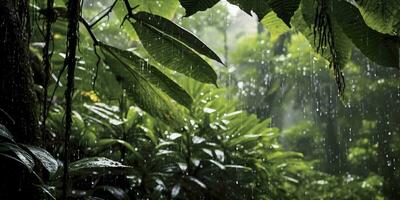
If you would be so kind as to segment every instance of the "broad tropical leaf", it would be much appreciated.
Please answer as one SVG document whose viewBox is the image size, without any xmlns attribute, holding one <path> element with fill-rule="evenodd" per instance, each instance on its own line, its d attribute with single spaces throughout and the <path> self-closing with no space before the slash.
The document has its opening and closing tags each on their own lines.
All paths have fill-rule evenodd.
<svg viewBox="0 0 400 200">
<path fill-rule="evenodd" d="M 132 23 L 143 45 L 148 52 L 156 61 L 165 66 L 192 78 L 199 81 L 206 83 L 211 83 L 216 85 L 217 76 L 215 72 L 211 66 L 196 53 L 186 46 L 177 40 L 156 28 L 148 24 L 137 21 L 138 22 Z"/>
<path fill-rule="evenodd" d="M 105 172 L 113 170 L 123 170 L 131 168 L 131 167 L 122 164 L 116 161 L 114 161 L 104 157 L 88 157 L 90 158 L 85 158 L 74 162 L 70 164 L 70 172 L 73 174 L 79 174 L 87 172 L 92 173 L 94 172 L 92 171 L 99 172 Z"/>
<path fill-rule="evenodd" d="M 290 22 L 295 12 L 299 7 L 300 3 L 300 0 L 289 0 L 285 1 L 277 0 L 270 0 L 269 3 L 269 5 L 271 8 L 277 15 L 280 18 L 285 22 L 287 26 L 291 27 Z"/>
<path fill-rule="evenodd" d="M 361 13 L 367 25 L 373 29 L 379 32 L 388 34 L 392 35 L 396 35 L 400 30 L 400 11 L 399 7 L 400 1 L 396 0 L 364 0 L 362 1 L 357 1 L 355 2 Z"/>
<path fill-rule="evenodd" d="M 186 17 L 194 14 L 199 11 L 204 11 L 212 7 L 220 1 L 218 0 L 180 0 L 181 5 L 185 8 L 186 12 Z"/>
<path fill-rule="evenodd" d="M 116 55 L 120 60 L 128 65 L 139 74 L 149 81 L 152 84 L 164 92 L 170 97 L 182 105 L 190 109 L 193 100 L 192 100 L 191 96 L 174 81 L 170 79 L 170 78 L 155 67 L 143 59 L 131 52 L 122 50 L 102 43 L 100 47 L 108 49 L 108 51 L 112 51 L 116 53 Z"/>
<path fill-rule="evenodd" d="M 6 142 L 4 143 L 0 143 L 0 151 L 1 155 L 17 161 L 21 163 L 28 169 L 32 172 L 35 165 L 35 163 L 33 157 L 27 152 L 17 145 L 12 143 L 8 143 Z M 10 153 L 11 152 L 15 155 L 10 155 Z"/>
<path fill-rule="evenodd" d="M 161 0 L 163 1 L 157 0 L 131 0 L 132 5 L 135 6 L 139 6 L 137 9 L 141 11 L 150 12 L 170 19 L 170 18 L 174 17 L 174 15 L 179 6 L 179 4 L 178 0 Z"/>
<path fill-rule="evenodd" d="M 120 83 L 123 88 L 127 91 L 129 97 L 133 98 L 135 103 L 142 109 L 147 112 L 151 115 L 160 119 L 174 127 L 179 127 L 181 122 L 180 116 L 177 115 L 178 111 L 175 105 L 164 95 L 141 74 L 137 72 L 130 67 L 124 62 L 121 59 L 117 52 L 109 48 L 106 48 L 103 44 L 102 48 L 105 58 L 105 63 L 110 66 L 110 71 L 114 74 L 116 78 Z"/>
<path fill-rule="evenodd" d="M 24 145 L 30 152 L 32 154 L 38 159 L 46 170 L 51 174 L 55 174 L 57 171 L 59 166 L 57 161 L 49 152 L 44 149 L 37 147 L 28 145 Z"/>
<path fill-rule="evenodd" d="M 113 139 L 109 138 L 111 139 L 102 139 L 98 141 L 98 145 L 103 146 L 109 147 L 116 144 L 120 144 L 121 145 L 128 150 L 129 150 L 129 153 L 133 154 L 137 159 L 141 160 L 143 159 L 141 155 L 135 149 L 132 145 L 127 142 L 123 140 L 117 139 Z"/>
<path fill-rule="evenodd" d="M 147 26 L 152 26 L 169 36 L 183 43 L 199 53 L 202 54 L 223 64 L 219 57 L 217 56 L 215 52 L 210 49 L 210 48 L 194 35 L 182 27 L 163 17 L 144 12 L 138 12 L 140 13 L 134 14 L 134 18 L 142 22 Z"/>
<path fill-rule="evenodd" d="M 400 38 L 386 34 L 380 33 L 370 28 L 365 22 L 360 12 L 356 7 L 351 4 L 347 2 L 342 0 L 343 1 L 336 1 L 332 4 L 333 8 L 333 13 L 338 23 L 342 28 L 343 32 L 347 35 L 359 50 L 366 56 L 373 61 L 383 66 L 390 67 L 399 67 L 399 47 Z"/>
<path fill-rule="evenodd" d="M 270 12 L 260 21 L 270 34 L 271 33 L 272 38 L 276 38 L 282 34 L 289 31 L 290 29 L 277 15 L 275 12 Z"/>
</svg>

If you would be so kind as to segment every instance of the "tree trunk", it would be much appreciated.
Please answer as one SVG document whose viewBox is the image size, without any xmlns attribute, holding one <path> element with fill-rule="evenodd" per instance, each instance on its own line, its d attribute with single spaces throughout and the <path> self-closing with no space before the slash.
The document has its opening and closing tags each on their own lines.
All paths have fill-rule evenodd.
<svg viewBox="0 0 400 200">
<path fill-rule="evenodd" d="M 33 75 L 30 67 L 29 58 L 29 15 L 28 11 L 29 7 L 29 0 L 2 0 L 0 3 L 0 89 L 0 123 L 6 126 L 14 136 L 17 142 L 31 144 L 35 141 L 39 131 L 36 110 L 36 96 L 34 92 Z"/>
<path fill-rule="evenodd" d="M 1 0 L 0 3 L 0 123 L 4 125 L 13 135 L 16 142 L 28 144 L 34 144 L 37 140 L 36 136 L 39 136 L 38 122 L 36 112 L 36 95 L 34 91 L 33 75 L 30 67 L 29 56 L 29 34 L 30 30 L 29 11 L 29 0 Z M 0 199 L 41 199 L 35 193 L 36 189 L 33 183 L 32 175 L 25 167 L 10 159 L 3 159 L 0 164 Z"/>
</svg>

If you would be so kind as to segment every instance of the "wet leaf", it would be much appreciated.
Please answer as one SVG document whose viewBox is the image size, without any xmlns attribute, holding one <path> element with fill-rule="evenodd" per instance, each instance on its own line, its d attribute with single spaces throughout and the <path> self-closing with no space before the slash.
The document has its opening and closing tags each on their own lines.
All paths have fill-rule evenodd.
<svg viewBox="0 0 400 200">
<path fill-rule="evenodd" d="M 125 148 L 129 150 L 129 153 L 133 154 L 133 156 L 137 159 L 142 160 L 143 158 L 135 149 L 132 145 L 127 142 L 123 140 L 117 139 L 113 139 L 109 138 L 111 139 L 102 139 L 98 141 L 98 145 L 103 146 L 104 146 L 108 147 L 112 145 L 119 144 L 123 146 Z"/>
<path fill-rule="evenodd" d="M 158 88 L 151 84 L 149 80 L 144 76 L 131 68 L 120 58 L 117 52 L 110 48 L 106 48 L 103 44 L 102 49 L 105 59 L 106 64 L 110 66 L 110 70 L 114 75 L 123 88 L 127 91 L 128 96 L 133 99 L 135 104 L 142 109 L 154 117 L 158 118 L 169 124 L 174 127 L 178 127 L 181 125 L 182 121 L 181 117 L 176 114 L 179 113 L 177 106 L 172 103 L 168 97 L 161 92 Z"/>
<path fill-rule="evenodd" d="M 277 15 L 280 18 L 284 21 L 287 26 L 291 27 L 290 22 L 295 12 L 299 7 L 300 3 L 300 0 L 289 0 L 285 1 L 277 0 L 269 0 L 269 5 L 272 9 Z"/>
<path fill-rule="evenodd" d="M 172 80 L 166 75 L 145 60 L 136 55 L 132 52 L 126 51 L 121 50 L 111 46 L 105 44 L 101 44 L 101 47 L 105 49 L 109 52 L 113 52 L 114 56 L 118 57 L 118 61 L 123 62 L 125 66 L 130 68 L 139 74 L 152 84 L 164 92 L 170 97 L 190 110 L 191 105 L 193 101 L 190 95 L 183 89 L 174 81 Z"/>
<path fill-rule="evenodd" d="M 217 77 L 216 73 L 210 65 L 202 58 L 195 52 L 177 40 L 173 38 L 154 27 L 145 23 L 140 22 L 132 23 L 143 45 L 149 54 L 158 62 L 164 66 L 181 73 L 198 81 L 206 83 L 210 83 L 216 85 Z"/>
<path fill-rule="evenodd" d="M 15 142 L 13 137 L 11 133 L 9 131 L 4 125 L 0 124 L 0 137 L 1 139 L 5 139 L 11 142 Z"/>
<path fill-rule="evenodd" d="M 39 147 L 27 145 L 23 145 L 35 156 L 35 158 L 39 160 L 43 166 L 51 175 L 56 173 L 58 169 L 58 163 L 56 159 L 47 151 L 46 150 Z"/>
<path fill-rule="evenodd" d="M 85 158 L 74 162 L 70 164 L 70 173 L 73 175 L 77 175 L 85 173 L 95 174 L 100 172 L 105 173 L 109 171 L 111 172 L 117 173 L 118 171 L 122 171 L 132 168 L 129 166 L 127 166 L 120 163 L 121 162 L 114 161 L 104 157 L 88 157 L 90 158 Z"/>
<path fill-rule="evenodd" d="M 186 17 L 190 16 L 194 14 L 199 11 L 204 11 L 212 7 L 220 1 L 218 0 L 180 0 L 181 5 L 185 8 L 186 12 Z"/>
<path fill-rule="evenodd" d="M 144 12 L 140 12 L 136 14 L 133 17 L 143 23 L 147 26 L 152 26 L 170 37 L 171 37 L 178 41 L 183 43 L 197 52 L 217 61 L 222 64 L 223 63 L 216 53 L 212 50 L 197 37 L 182 27 L 163 17 Z"/>
</svg>

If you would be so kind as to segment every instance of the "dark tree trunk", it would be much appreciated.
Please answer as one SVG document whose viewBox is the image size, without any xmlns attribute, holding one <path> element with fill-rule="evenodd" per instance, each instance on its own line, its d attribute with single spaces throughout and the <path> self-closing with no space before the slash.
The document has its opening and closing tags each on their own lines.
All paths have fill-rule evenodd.
<svg viewBox="0 0 400 200">
<path fill-rule="evenodd" d="M 33 77 L 29 61 L 29 15 L 28 10 L 29 0 L 2 0 L 0 3 L 0 110 L 0 123 L 6 126 L 15 137 L 17 142 L 32 144 L 38 135 L 38 128 L 36 110 L 36 97 L 34 90 Z"/>
<path fill-rule="evenodd" d="M 29 0 L 1 0 L 0 3 L 0 123 L 8 128 L 18 143 L 32 144 L 39 140 L 35 137 L 39 135 L 38 122 L 36 112 L 36 95 L 34 91 L 33 75 L 30 67 L 29 56 L 29 33 L 30 29 L 29 14 Z M 32 174 L 23 166 L 11 159 L 2 159 L 0 165 L 0 199 L 41 199 L 35 193 L 36 190 L 33 184 Z"/>
</svg>

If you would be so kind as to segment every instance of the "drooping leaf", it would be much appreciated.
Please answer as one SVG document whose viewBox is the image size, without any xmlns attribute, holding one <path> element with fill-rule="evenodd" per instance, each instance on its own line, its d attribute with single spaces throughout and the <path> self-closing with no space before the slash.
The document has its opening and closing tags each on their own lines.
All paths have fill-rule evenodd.
<svg viewBox="0 0 400 200">
<path fill-rule="evenodd" d="M 173 38 L 183 43 L 197 52 L 217 61 L 223 64 L 221 60 L 215 52 L 210 49 L 210 48 L 194 35 L 182 27 L 163 17 L 145 12 L 139 12 L 133 15 L 135 19 L 141 21 L 144 25 L 148 26 L 152 26 L 160 31 Z"/>
<path fill-rule="evenodd" d="M 128 149 L 130 153 L 134 155 L 137 159 L 142 160 L 143 158 L 135 149 L 132 145 L 125 141 L 124 140 L 116 139 L 108 138 L 110 139 L 102 139 L 98 141 L 98 145 L 103 146 L 108 146 L 108 147 L 112 145 L 119 144 Z"/>
<path fill-rule="evenodd" d="M 141 58 L 133 53 L 128 51 L 124 51 L 111 46 L 105 44 L 101 44 L 101 47 L 116 53 L 115 55 L 118 56 L 119 60 L 125 63 L 139 74 L 142 76 L 152 84 L 164 92 L 170 97 L 182 105 L 190 109 L 191 105 L 193 101 L 190 95 L 183 89 L 174 81 L 172 80 L 166 75 L 145 60 Z"/>
<path fill-rule="evenodd" d="M 103 172 L 121 170 L 125 170 L 131 168 L 116 161 L 114 161 L 104 157 L 88 157 L 90 158 L 85 158 L 74 162 L 70 164 L 70 173 L 78 175 L 84 173 Z"/>
<path fill-rule="evenodd" d="M 11 142 L 15 142 L 13 137 L 12 135 L 9 131 L 4 125 L 0 124 L 0 136 L 1 140 L 5 139 Z"/>
<path fill-rule="evenodd" d="M 279 160 L 297 159 L 303 158 L 303 154 L 302 153 L 294 152 L 289 152 L 277 151 L 279 152 L 274 152 L 269 154 L 268 156 L 268 160 L 275 162 Z"/>
<path fill-rule="evenodd" d="M 163 1 L 157 0 L 131 0 L 129 1 L 132 7 L 136 7 L 135 12 L 139 12 L 141 11 L 151 13 L 155 15 L 158 15 L 168 19 L 172 19 L 175 15 L 176 12 L 179 7 L 179 1 L 177 0 L 161 0 Z M 117 3 L 114 9 L 113 8 L 113 12 L 120 21 L 120 22 L 123 20 L 127 13 L 125 5 L 121 0 L 121 3 Z M 128 35 L 131 40 L 136 41 L 138 40 L 138 37 L 136 33 L 132 28 L 128 26 L 124 26 L 122 30 Z"/>
<path fill-rule="evenodd" d="M 177 115 L 178 109 L 165 95 L 154 86 L 144 77 L 131 68 L 124 62 L 120 58 L 117 52 L 115 52 L 110 48 L 101 48 L 105 57 L 105 63 L 110 66 L 110 71 L 114 74 L 116 78 L 120 83 L 122 87 L 126 90 L 129 97 L 134 99 L 134 103 L 139 107 L 154 117 L 158 118 L 174 127 L 179 127 L 182 121 L 180 116 Z"/>
<path fill-rule="evenodd" d="M 206 161 L 207 161 L 218 167 L 220 170 L 225 170 L 225 166 L 219 162 L 215 160 L 209 159 L 207 160 L 203 160 Z"/>
<path fill-rule="evenodd" d="M 270 0 L 269 3 L 269 5 L 271 8 L 277 15 L 280 18 L 285 22 L 287 26 L 291 27 L 290 22 L 295 12 L 299 7 L 300 3 L 300 0 L 288 0 L 284 1 L 278 0 Z"/>
<path fill-rule="evenodd" d="M 355 1 L 355 2 L 367 25 L 373 29 L 379 32 L 392 35 L 397 35 L 400 31 L 400 11 L 399 7 L 400 1 L 396 0 L 364 0 L 362 1 Z"/>
<path fill-rule="evenodd" d="M 123 124 L 123 122 L 116 113 L 119 110 L 110 110 L 105 107 L 104 107 L 100 105 L 105 105 L 101 103 L 90 104 L 84 103 L 83 106 L 88 109 L 92 112 L 96 114 L 102 118 L 108 121 L 108 123 L 117 126 Z"/>
<path fill-rule="evenodd" d="M 363 54 L 376 63 L 386 67 L 394 67 L 399 68 L 399 52 L 400 38 L 386 34 L 379 33 L 379 32 L 372 29 L 366 24 L 359 10 L 355 6 L 348 2 L 343 0 L 332 2 L 333 13 L 338 23 L 342 28 L 343 32 L 347 35 L 355 45 Z"/>
<path fill-rule="evenodd" d="M 140 11 L 150 12 L 154 14 L 162 16 L 170 19 L 170 18 L 174 17 L 174 15 L 179 6 L 179 1 L 177 0 L 161 0 L 163 1 L 157 0 L 131 0 L 132 6 L 140 6 L 136 9 Z"/>
<path fill-rule="evenodd" d="M 225 165 L 226 170 L 227 169 L 242 170 L 251 171 L 252 169 L 252 168 L 240 165 Z"/>
<path fill-rule="evenodd" d="M 184 7 L 186 11 L 186 15 L 185 16 L 187 17 L 192 15 L 199 11 L 204 11 L 212 7 L 217 3 L 220 1 L 218 0 L 179 0 L 182 6 L 183 7 Z"/>
<path fill-rule="evenodd" d="M 33 185 L 39 188 L 41 192 L 43 192 L 44 195 L 49 198 L 53 200 L 57 200 L 56 199 L 52 193 L 50 191 L 46 185 L 41 185 L 42 184 L 38 185 Z"/>
<path fill-rule="evenodd" d="M 250 15 L 252 15 L 252 11 L 258 16 L 258 20 L 262 20 L 263 17 L 270 12 L 271 9 L 269 5 L 268 0 L 228 0 L 229 2 L 238 6 L 244 11 Z"/>
<path fill-rule="evenodd" d="M 55 174 L 57 171 L 59 166 L 57 160 L 47 151 L 46 150 L 39 147 L 27 145 L 24 145 L 41 163 L 46 170 L 51 174 Z"/>
<path fill-rule="evenodd" d="M 147 24 L 139 22 L 134 22 L 136 23 L 132 23 L 143 45 L 150 55 L 158 62 L 164 66 L 174 70 L 201 82 L 207 83 L 211 83 L 216 85 L 217 76 L 215 72 L 211 66 L 196 53 L 186 46 L 180 42 L 162 32 L 154 27 Z"/>
<path fill-rule="evenodd" d="M 196 178 L 192 176 L 188 176 L 184 178 L 187 178 L 185 179 L 193 183 L 203 189 L 206 189 L 207 188 L 205 184 L 203 182 Z"/>
<path fill-rule="evenodd" d="M 270 12 L 260 21 L 270 34 L 271 32 L 271 38 L 276 38 L 282 34 L 289 31 L 290 30 L 288 26 L 279 18 L 275 12 Z"/>
<path fill-rule="evenodd" d="M 32 171 L 35 165 L 35 163 L 33 157 L 27 152 L 20 147 L 15 144 L 11 143 L 3 142 L 5 143 L 0 143 L 0 153 L 5 156 L 11 159 L 17 160 L 24 164 L 26 168 L 30 171 Z M 15 155 L 10 155 L 10 153 L 11 152 Z"/>
</svg>

